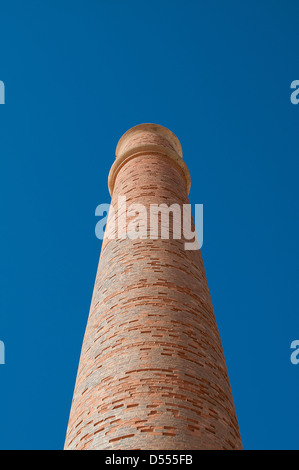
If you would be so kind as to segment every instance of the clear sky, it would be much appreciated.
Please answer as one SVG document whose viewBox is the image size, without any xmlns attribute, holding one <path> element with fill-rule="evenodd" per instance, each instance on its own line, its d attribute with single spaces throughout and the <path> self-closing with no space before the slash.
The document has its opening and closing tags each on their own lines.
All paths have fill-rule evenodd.
<svg viewBox="0 0 299 470">
<path fill-rule="evenodd" d="M 101 245 L 95 234 L 97 204 L 111 202 L 106 182 L 118 139 L 130 127 L 145 122 L 162 124 L 172 130 L 180 139 L 191 176 L 190 203 L 204 204 L 204 242 L 202 251 L 213 303 L 225 354 L 243 442 L 245 449 L 299 449 L 298 424 L 299 367 L 290 363 L 290 343 L 299 338 L 298 235 L 299 106 L 290 103 L 291 82 L 299 78 L 299 1 L 257 0 L 246 1 L 156 0 L 62 0 L 40 1 L 3 0 L 0 4 L 0 79 L 5 83 L 6 103 L 0 106 L 0 155 L 1 255 L 0 338 L 6 346 L 6 365 L 0 365 L 0 449 L 59 449 L 63 446 L 83 336 L 86 324 Z"/>
</svg>

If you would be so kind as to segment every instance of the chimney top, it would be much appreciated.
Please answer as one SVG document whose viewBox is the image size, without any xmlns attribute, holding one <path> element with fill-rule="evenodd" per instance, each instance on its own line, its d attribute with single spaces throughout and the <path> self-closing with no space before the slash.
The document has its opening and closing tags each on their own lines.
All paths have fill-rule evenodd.
<svg viewBox="0 0 299 470">
<path fill-rule="evenodd" d="M 131 128 L 120 138 L 116 148 L 116 158 L 111 168 L 108 179 L 108 185 L 111 196 L 118 171 L 125 163 L 128 160 L 139 154 L 151 152 L 157 153 L 168 157 L 176 163 L 180 168 L 185 176 L 187 191 L 189 192 L 191 183 L 190 176 L 187 166 L 183 159 L 183 154 L 181 145 L 177 137 L 168 129 L 161 125 L 150 123 L 144 123 Z"/>
<path fill-rule="evenodd" d="M 176 156 L 182 158 L 183 154 L 181 145 L 177 137 L 170 130 L 163 126 L 151 123 L 144 123 L 131 128 L 120 138 L 116 148 L 116 158 L 122 158 L 124 154 L 130 154 L 135 153 L 141 150 L 146 150 L 150 147 L 161 147 L 168 151 L 174 152 Z"/>
</svg>

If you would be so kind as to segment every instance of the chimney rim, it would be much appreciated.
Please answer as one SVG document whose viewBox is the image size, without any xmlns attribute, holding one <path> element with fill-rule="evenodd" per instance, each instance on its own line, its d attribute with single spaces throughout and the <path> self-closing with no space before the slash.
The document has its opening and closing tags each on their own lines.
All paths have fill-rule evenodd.
<svg viewBox="0 0 299 470">
<path fill-rule="evenodd" d="M 115 154 L 117 159 L 122 157 L 125 152 L 127 154 L 131 152 L 135 154 L 135 148 L 142 148 L 144 144 L 136 142 L 136 146 L 135 143 L 130 150 L 125 149 L 125 143 L 127 143 L 129 138 L 133 137 L 134 134 L 145 132 L 155 134 L 160 136 L 164 138 L 171 147 L 173 152 L 175 152 L 179 158 L 183 158 L 183 153 L 181 144 L 177 136 L 171 131 L 166 127 L 159 124 L 151 123 L 143 123 L 138 125 L 134 126 L 126 131 L 119 140 L 116 149 Z M 153 147 L 155 147 L 155 143 L 152 143 Z"/>
</svg>

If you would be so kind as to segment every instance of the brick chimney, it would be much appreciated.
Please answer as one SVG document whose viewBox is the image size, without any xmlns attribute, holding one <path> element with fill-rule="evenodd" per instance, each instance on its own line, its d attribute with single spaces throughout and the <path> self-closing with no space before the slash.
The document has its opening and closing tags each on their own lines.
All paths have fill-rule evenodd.
<svg viewBox="0 0 299 470">
<path fill-rule="evenodd" d="M 200 250 L 186 250 L 183 237 L 175 237 L 171 225 L 169 240 L 159 236 L 153 240 L 149 228 L 146 237 L 133 239 L 129 236 L 108 237 L 114 230 L 114 222 L 109 218 L 103 243 L 79 365 L 64 449 L 156 450 L 241 449 L 242 445 L 223 351 L 213 309 Z M 116 159 L 111 168 L 108 180 L 116 222 L 120 218 L 119 196 L 126 199 L 126 205 L 142 204 L 149 213 L 152 204 L 180 205 L 189 204 L 190 175 L 182 156 L 181 144 L 172 132 L 162 126 L 153 124 L 142 124 L 129 130 L 121 137 L 116 150 Z"/>
</svg>

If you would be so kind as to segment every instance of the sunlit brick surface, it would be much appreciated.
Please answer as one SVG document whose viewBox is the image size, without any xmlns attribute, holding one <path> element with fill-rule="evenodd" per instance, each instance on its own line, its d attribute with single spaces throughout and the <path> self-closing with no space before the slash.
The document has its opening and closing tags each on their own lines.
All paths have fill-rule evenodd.
<svg viewBox="0 0 299 470">
<path fill-rule="evenodd" d="M 88 321 L 83 344 L 65 443 L 65 449 L 238 449 L 242 447 L 229 381 L 200 251 L 185 251 L 184 240 L 146 239 L 105 240 L 103 244 Z M 185 204 L 189 202 L 183 172 L 169 157 L 151 152 L 145 152 L 127 161 L 118 171 L 111 201 L 116 208 L 118 195 L 127 196 L 127 205 L 140 202 L 147 207 L 152 203 Z"/>
</svg>

